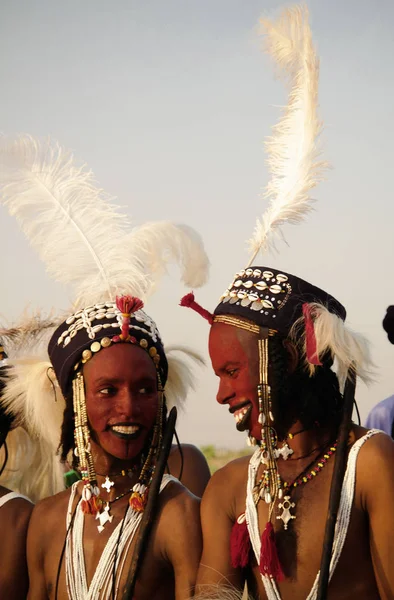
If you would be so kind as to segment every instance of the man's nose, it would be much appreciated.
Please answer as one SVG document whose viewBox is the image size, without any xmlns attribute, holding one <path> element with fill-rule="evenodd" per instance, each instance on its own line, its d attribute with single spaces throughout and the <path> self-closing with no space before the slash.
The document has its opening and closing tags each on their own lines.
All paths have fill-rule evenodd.
<svg viewBox="0 0 394 600">
<path fill-rule="evenodd" d="M 234 392 L 227 382 L 220 380 L 218 391 L 216 397 L 217 402 L 222 405 L 227 404 L 232 397 L 234 396 Z"/>
<path fill-rule="evenodd" d="M 128 419 L 136 417 L 141 414 L 141 408 L 140 403 L 136 401 L 135 397 L 132 391 L 128 389 L 124 389 L 118 397 L 117 405 L 117 409 L 120 414 L 121 415 Z"/>
</svg>

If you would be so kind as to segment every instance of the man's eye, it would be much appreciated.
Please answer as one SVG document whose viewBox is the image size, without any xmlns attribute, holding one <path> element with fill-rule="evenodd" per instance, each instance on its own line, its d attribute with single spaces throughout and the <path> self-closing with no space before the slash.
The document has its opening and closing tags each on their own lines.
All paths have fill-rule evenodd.
<svg viewBox="0 0 394 600">
<path fill-rule="evenodd" d="M 115 389 L 111 387 L 107 387 L 99 390 L 99 393 L 105 395 L 111 395 L 115 393 Z"/>
<path fill-rule="evenodd" d="M 231 377 L 233 377 L 237 371 L 237 369 L 229 369 L 228 371 L 227 369 L 227 374 Z"/>
<path fill-rule="evenodd" d="M 153 393 L 153 388 L 151 387 L 143 387 L 138 390 L 139 395 L 140 394 L 149 394 Z"/>
</svg>

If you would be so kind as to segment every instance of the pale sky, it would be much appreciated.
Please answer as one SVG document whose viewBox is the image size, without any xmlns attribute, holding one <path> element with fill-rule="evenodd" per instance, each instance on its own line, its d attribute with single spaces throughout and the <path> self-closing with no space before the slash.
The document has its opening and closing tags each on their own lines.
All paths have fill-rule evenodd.
<svg viewBox="0 0 394 600">
<path fill-rule="evenodd" d="M 283 84 L 275 80 L 271 63 L 263 53 L 255 28 L 261 14 L 275 15 L 284 4 L 276 0 L 77 0 L 2 0 L 0 30 L 0 132 L 52 136 L 90 166 L 101 186 L 118 200 L 136 224 L 166 218 L 195 227 L 203 237 L 212 264 L 209 284 L 195 295 L 206 308 L 213 310 L 232 277 L 248 260 L 245 243 L 265 205 L 260 195 L 268 180 L 263 143 L 286 100 Z M 349 325 L 369 337 L 378 371 L 377 382 L 368 389 L 360 385 L 357 396 L 363 419 L 374 404 L 394 392 L 394 351 L 380 325 L 388 305 L 394 302 L 394 285 L 391 275 L 394 212 L 391 187 L 394 129 L 393 105 L 394 7 L 392 0 L 310 0 L 309 5 L 314 39 L 321 57 L 320 113 L 326 127 L 322 138 L 325 156 L 332 164 L 327 180 L 316 189 L 316 210 L 302 226 L 287 226 L 284 231 L 289 245 L 279 244 L 280 254 L 261 257 L 258 263 L 292 272 L 334 294 L 347 308 Z M 67 308 L 70 300 L 65 289 L 48 278 L 42 265 L 7 212 L 0 207 L 1 268 L 2 296 L 0 312 L 7 321 L 16 320 L 27 303 L 45 308 Z M 236 432 L 233 417 L 215 402 L 216 380 L 209 368 L 198 373 L 198 391 L 190 395 L 179 425 L 181 441 L 242 448 L 246 435 Z M 172 270 L 146 308 L 156 321 L 166 344 L 184 343 L 202 352 L 207 359 L 208 325 L 197 315 L 176 305 L 186 291 L 179 283 L 178 271 Z"/>
</svg>

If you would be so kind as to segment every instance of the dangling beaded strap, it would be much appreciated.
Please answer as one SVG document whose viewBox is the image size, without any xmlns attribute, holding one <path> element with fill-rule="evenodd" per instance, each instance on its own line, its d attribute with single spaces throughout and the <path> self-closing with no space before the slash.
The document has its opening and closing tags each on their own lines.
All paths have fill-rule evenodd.
<svg viewBox="0 0 394 600">
<path fill-rule="evenodd" d="M 352 510 L 355 486 L 355 480 L 357 459 L 359 451 L 365 442 L 373 436 L 383 432 L 376 429 L 372 429 L 361 438 L 354 443 L 349 453 L 346 471 L 343 483 L 337 520 L 330 569 L 330 580 L 334 572 L 340 557 L 346 537 Z M 253 498 L 253 490 L 259 465 L 260 449 L 257 449 L 250 459 L 248 473 L 246 500 L 246 508 L 245 515 L 251 542 L 257 563 L 259 564 L 261 544 L 258 521 L 257 507 L 255 505 Z M 281 596 L 275 581 L 269 577 L 262 575 L 261 576 L 268 600 L 281 600 Z M 319 575 L 318 573 L 311 591 L 305 600 L 315 600 L 316 598 Z"/>
</svg>

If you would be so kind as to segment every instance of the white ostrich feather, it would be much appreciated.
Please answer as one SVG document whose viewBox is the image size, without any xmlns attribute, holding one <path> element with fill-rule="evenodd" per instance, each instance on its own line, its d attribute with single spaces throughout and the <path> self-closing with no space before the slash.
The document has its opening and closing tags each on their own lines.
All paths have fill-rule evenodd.
<svg viewBox="0 0 394 600">
<path fill-rule="evenodd" d="M 73 286 L 75 297 L 75 309 L 110 299 L 125 293 L 136 295 L 144 300 L 153 287 L 156 275 L 155 269 L 160 275 L 168 258 L 179 260 L 187 271 L 189 258 L 192 269 L 198 261 L 202 269 L 208 267 L 208 261 L 200 239 L 189 237 L 181 233 L 177 235 L 177 251 L 174 251 L 174 234 L 177 226 L 169 225 L 154 228 L 154 235 L 150 234 L 148 226 L 130 234 L 130 222 L 96 185 L 91 171 L 76 164 L 71 153 L 49 140 L 40 142 L 28 136 L 21 136 L 13 140 L 2 138 L 0 145 L 0 200 L 16 218 L 33 247 L 37 250 L 50 275 L 58 281 Z M 157 249 L 151 248 L 147 262 L 147 248 L 151 239 L 157 244 Z M 140 254 L 138 246 L 142 240 L 142 229 L 146 239 Z M 198 281 L 205 281 L 206 276 L 201 271 L 198 275 Z M 170 239 L 172 245 L 168 254 L 164 248 Z M 146 268 L 147 263 L 152 270 L 148 272 Z"/>
<path fill-rule="evenodd" d="M 250 250 L 253 255 L 248 265 L 252 264 L 258 252 L 275 249 L 275 239 L 279 234 L 283 239 L 282 226 L 286 223 L 298 224 L 311 211 L 313 200 L 310 196 L 310 192 L 322 179 L 323 172 L 328 164 L 319 159 L 320 152 L 316 142 L 323 126 L 317 115 L 318 101 L 319 61 L 314 48 L 308 20 L 308 9 L 304 6 L 295 6 L 284 11 L 276 23 L 265 19 L 261 21 L 263 31 L 266 35 L 266 50 L 273 59 L 282 75 L 288 79 L 290 86 L 289 102 L 278 124 L 274 127 L 272 136 L 266 141 L 267 163 L 272 177 L 263 196 L 269 199 L 270 203 L 262 218 L 258 219 L 253 236 L 249 241 Z"/>
<path fill-rule="evenodd" d="M 54 454 L 51 448 L 43 438 L 32 437 L 23 427 L 19 426 L 8 433 L 7 437 L 8 459 L 6 467 L 0 478 L 0 484 L 12 490 L 27 496 L 35 503 L 42 499 L 55 494 L 65 489 L 64 478 L 64 466 L 60 462 L 59 457 Z M 4 445 L 0 451 L 0 465 L 4 459 Z"/>
<path fill-rule="evenodd" d="M 178 410 L 182 409 L 189 391 L 195 389 L 195 376 L 190 366 L 190 362 L 195 366 L 201 367 L 205 365 L 203 358 L 196 352 L 187 347 L 174 345 L 166 348 L 166 355 L 168 363 L 168 376 L 165 388 L 165 392 L 167 403 L 167 407 L 169 410 L 175 405 Z"/>
<path fill-rule="evenodd" d="M 370 353 L 370 346 L 368 340 L 362 335 L 352 331 L 339 316 L 331 312 L 321 303 L 309 303 L 314 319 L 314 327 L 316 342 L 316 353 L 319 358 L 329 351 L 334 362 L 335 369 L 342 391 L 349 372 L 352 377 L 358 376 L 366 384 L 373 383 L 375 374 L 375 366 L 372 361 Z M 306 351 L 306 334 L 304 317 L 300 317 L 293 325 L 289 337 L 296 343 L 305 366 L 311 376 L 315 373 L 316 367 L 308 362 Z"/>
</svg>

